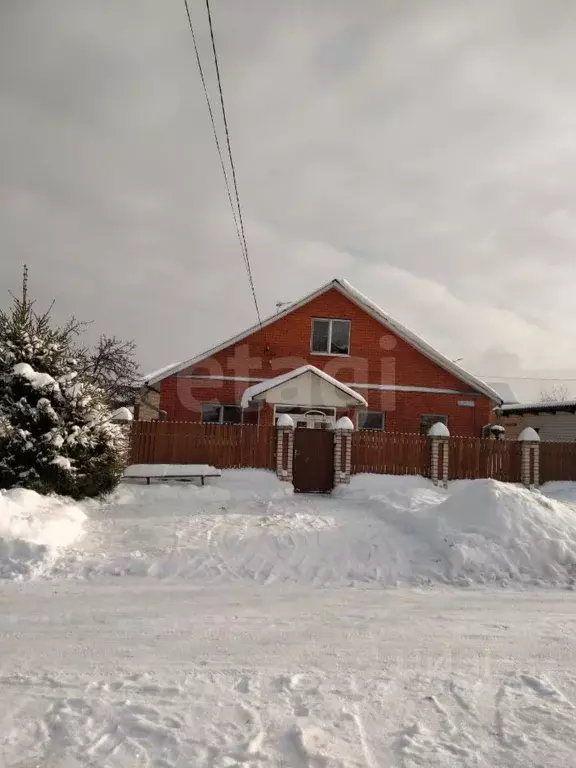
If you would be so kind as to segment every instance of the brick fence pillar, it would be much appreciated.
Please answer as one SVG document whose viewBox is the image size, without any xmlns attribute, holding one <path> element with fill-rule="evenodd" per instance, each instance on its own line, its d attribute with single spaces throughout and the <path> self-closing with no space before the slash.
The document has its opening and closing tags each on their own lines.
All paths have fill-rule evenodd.
<svg viewBox="0 0 576 768">
<path fill-rule="evenodd" d="M 294 429 L 294 423 L 291 417 L 287 414 L 281 414 L 277 421 L 277 439 L 276 462 L 277 475 L 280 480 L 284 481 L 291 482 L 293 478 Z"/>
<path fill-rule="evenodd" d="M 539 486 L 539 468 L 540 438 L 537 432 L 531 427 L 526 427 L 520 434 L 518 439 L 521 443 L 521 482 L 527 487 Z"/>
<path fill-rule="evenodd" d="M 352 435 L 354 428 L 352 421 L 347 417 L 342 417 L 336 423 L 335 427 L 334 450 L 334 484 L 347 484 L 350 482 L 351 470 L 351 459 Z"/>
<path fill-rule="evenodd" d="M 429 429 L 428 435 L 430 442 L 431 466 L 431 479 L 434 484 L 447 487 L 449 474 L 449 443 L 450 433 L 446 425 L 440 422 L 438 422 Z"/>
</svg>

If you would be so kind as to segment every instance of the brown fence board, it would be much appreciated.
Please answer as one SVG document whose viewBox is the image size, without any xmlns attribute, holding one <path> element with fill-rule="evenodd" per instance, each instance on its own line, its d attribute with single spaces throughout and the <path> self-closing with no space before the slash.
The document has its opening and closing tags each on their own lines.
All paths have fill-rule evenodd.
<svg viewBox="0 0 576 768">
<path fill-rule="evenodd" d="M 520 482 L 521 460 L 521 443 L 514 441 L 501 441 L 477 438 L 454 437 L 449 440 L 449 479 L 472 479 L 491 478 L 507 482 Z"/>
<path fill-rule="evenodd" d="M 187 422 L 149 421 L 151 422 L 134 422 L 131 429 L 131 464 L 146 463 L 209 464 L 220 468 L 274 468 L 275 448 L 275 428 L 269 426 L 243 425 L 224 425 L 202 424 Z"/>
<path fill-rule="evenodd" d="M 208 464 L 221 468 L 254 468 L 275 469 L 276 430 L 274 426 L 201 424 L 189 422 L 151 422 L 132 422 L 130 436 L 130 451 L 131 463 L 157 463 Z M 430 476 L 430 440 L 426 437 L 414 434 L 390 433 L 379 431 L 359 431 L 352 435 L 352 474 L 365 473 Z M 517 441 L 454 437 L 449 439 L 449 480 L 491 478 L 507 482 L 521 482 L 521 443 Z M 576 443 L 553 443 L 541 442 L 540 447 L 540 482 L 556 480 L 576 481 Z"/>
<path fill-rule="evenodd" d="M 379 431 L 364 430 L 352 434 L 352 474 L 365 473 L 373 473 L 403 475 L 421 475 L 428 476 L 430 472 L 429 442 L 427 438 L 413 434 L 391 433 Z"/>
<path fill-rule="evenodd" d="M 540 442 L 540 480 L 542 483 L 550 481 L 576 481 L 576 443 L 564 442 L 560 443 Z"/>
</svg>

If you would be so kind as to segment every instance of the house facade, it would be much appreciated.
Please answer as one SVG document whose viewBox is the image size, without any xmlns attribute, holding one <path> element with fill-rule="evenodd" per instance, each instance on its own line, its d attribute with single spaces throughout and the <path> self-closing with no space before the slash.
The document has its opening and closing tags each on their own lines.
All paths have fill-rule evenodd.
<svg viewBox="0 0 576 768">
<path fill-rule="evenodd" d="M 329 426 L 342 415 L 348 415 L 357 428 L 417 433 L 424 433 L 434 422 L 445 422 L 453 435 L 480 436 L 483 427 L 493 419 L 493 409 L 503 401 L 493 389 L 458 366 L 388 315 L 344 280 L 334 280 L 258 325 L 192 359 L 175 364 L 147 377 L 136 406 L 136 418 L 219 423 L 273 424 L 281 413 L 290 413 L 298 426 Z"/>
</svg>

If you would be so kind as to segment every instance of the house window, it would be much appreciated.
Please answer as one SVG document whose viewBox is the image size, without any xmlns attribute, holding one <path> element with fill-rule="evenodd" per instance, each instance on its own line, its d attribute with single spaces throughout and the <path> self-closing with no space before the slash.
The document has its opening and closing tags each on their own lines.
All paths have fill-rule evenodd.
<svg viewBox="0 0 576 768">
<path fill-rule="evenodd" d="M 318 354 L 347 355 L 350 353 L 350 321 L 337 319 L 312 319 L 312 328 L 311 351 Z"/>
<path fill-rule="evenodd" d="M 358 430 L 383 430 L 384 428 L 385 421 L 383 412 L 371 411 L 358 411 Z"/>
<path fill-rule="evenodd" d="M 242 409 L 236 406 L 213 404 L 202 404 L 202 423 L 231 424 L 238 424 L 242 422 Z"/>
<path fill-rule="evenodd" d="M 420 434 L 427 435 L 431 427 L 435 424 L 439 422 L 443 424 L 448 425 L 448 417 L 444 415 L 422 414 L 420 417 Z"/>
</svg>

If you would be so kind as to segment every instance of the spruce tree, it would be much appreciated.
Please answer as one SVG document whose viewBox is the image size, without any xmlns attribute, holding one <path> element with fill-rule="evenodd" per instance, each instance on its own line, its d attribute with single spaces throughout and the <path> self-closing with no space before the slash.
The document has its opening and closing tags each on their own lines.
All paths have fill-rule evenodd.
<svg viewBox="0 0 576 768">
<path fill-rule="evenodd" d="M 111 414 L 103 392 L 81 373 L 81 366 L 75 355 L 75 340 L 82 325 L 73 319 L 61 327 L 52 327 L 49 310 L 43 314 L 37 314 L 28 295 L 28 275 L 25 267 L 21 297 L 13 296 L 13 304 L 8 312 L 0 312 L 0 488 L 25 487 L 44 494 L 53 492 L 77 498 L 92 497 L 111 491 L 119 481 L 123 470 L 126 442 L 122 428 L 109 421 Z"/>
</svg>

